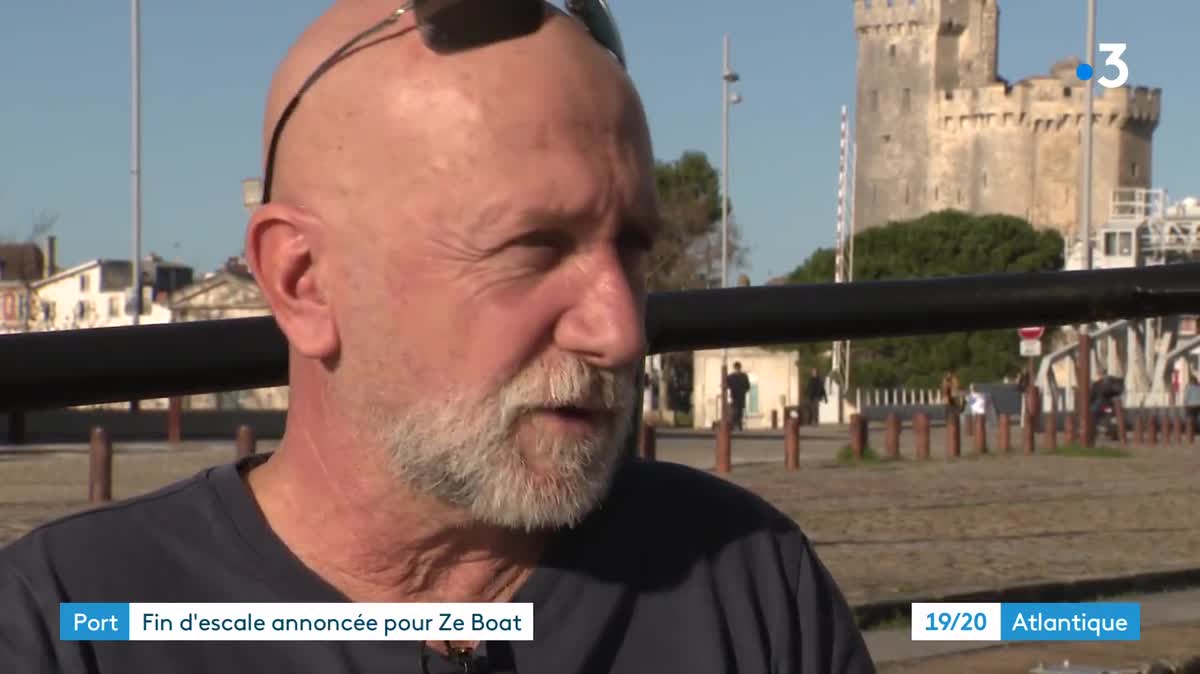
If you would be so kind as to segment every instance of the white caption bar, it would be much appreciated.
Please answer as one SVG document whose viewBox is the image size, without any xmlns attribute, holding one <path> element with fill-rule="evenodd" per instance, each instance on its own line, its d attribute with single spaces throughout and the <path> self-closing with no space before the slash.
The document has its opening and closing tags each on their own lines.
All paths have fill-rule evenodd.
<svg viewBox="0 0 1200 674">
<path fill-rule="evenodd" d="M 533 637 L 533 607 L 532 603 L 434 604 L 375 603 L 198 603 L 192 604 L 130 603 L 128 640 L 133 641 L 363 641 L 486 640 L 531 641 Z"/>
<path fill-rule="evenodd" d="M 912 603 L 911 637 L 913 641 L 1001 641 L 1001 603 Z"/>
</svg>

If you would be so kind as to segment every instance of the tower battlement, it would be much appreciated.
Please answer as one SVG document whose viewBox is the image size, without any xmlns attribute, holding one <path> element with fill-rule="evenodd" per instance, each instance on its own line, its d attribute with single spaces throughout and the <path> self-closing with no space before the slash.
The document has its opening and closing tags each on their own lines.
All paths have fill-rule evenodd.
<svg viewBox="0 0 1200 674">
<path fill-rule="evenodd" d="M 1087 86 L 1077 78 L 1078 58 L 1060 59 L 1047 73 L 1010 83 L 998 74 L 999 0 L 853 0 L 858 62 L 855 139 L 858 149 L 854 190 L 856 227 L 872 227 L 894 220 L 911 219 L 942 208 L 1013 214 L 1037 225 L 1071 233 L 1078 228 L 1082 131 L 1087 125 L 1085 102 Z M 1106 213 L 1104 196 L 1116 189 L 1148 187 L 1151 176 L 1153 135 L 1161 117 L 1162 89 L 1131 85 L 1116 89 L 1097 89 L 1094 101 L 1094 215 Z"/>
<path fill-rule="evenodd" d="M 905 27 L 912 27 L 932 24 L 936 18 L 936 0 L 854 0 L 855 29 L 859 34 L 866 35 L 896 32 Z"/>
<path fill-rule="evenodd" d="M 1082 127 L 1085 116 L 1084 106 L 1085 86 L 1080 83 L 1067 84 L 1055 78 L 1041 77 L 1010 85 L 1002 82 L 978 87 L 962 87 L 937 92 L 934 116 L 942 131 L 953 131 L 968 128 L 1032 127 L 1036 131 L 1074 130 Z M 1127 87 L 1113 89 L 1099 89 L 1094 100 L 1094 112 L 1098 126 L 1122 128 L 1134 124 L 1157 126 L 1161 111 L 1161 88 Z"/>
<path fill-rule="evenodd" d="M 908 25 L 937 25 L 942 30 L 948 32 L 959 32 L 969 27 L 973 12 L 997 12 L 996 0 L 853 0 L 856 31 L 860 33 L 882 32 L 890 28 Z"/>
</svg>

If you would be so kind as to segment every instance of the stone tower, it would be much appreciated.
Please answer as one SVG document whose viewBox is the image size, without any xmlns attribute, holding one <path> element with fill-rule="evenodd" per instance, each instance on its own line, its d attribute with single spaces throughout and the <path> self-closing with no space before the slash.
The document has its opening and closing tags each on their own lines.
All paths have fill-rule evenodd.
<svg viewBox="0 0 1200 674">
<path fill-rule="evenodd" d="M 997 75 L 999 10 L 996 0 L 853 0 L 858 49 L 855 139 L 858 147 L 854 195 L 857 230 L 950 208 L 979 213 L 1005 213 L 1029 219 L 1035 226 L 1056 228 L 1068 235 L 1077 228 L 1080 151 L 1085 88 L 1075 75 L 1076 61 L 1061 61 L 1049 74 L 1010 84 Z M 1096 92 L 1093 161 L 1093 226 L 1107 219 L 1112 191 L 1118 187 L 1149 187 L 1152 134 L 1158 123 L 1161 91 L 1126 87 Z"/>
</svg>

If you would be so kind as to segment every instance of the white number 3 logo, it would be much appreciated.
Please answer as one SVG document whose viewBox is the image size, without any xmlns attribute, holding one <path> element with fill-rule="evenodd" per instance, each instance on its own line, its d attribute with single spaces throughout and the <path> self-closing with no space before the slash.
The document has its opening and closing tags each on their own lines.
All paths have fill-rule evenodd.
<svg viewBox="0 0 1200 674">
<path fill-rule="evenodd" d="M 1100 85 L 1106 88 L 1117 88 L 1122 86 L 1127 82 L 1129 75 L 1129 67 L 1121 58 L 1127 48 L 1127 43 L 1099 43 L 1099 51 L 1108 55 L 1105 61 L 1105 66 L 1115 66 L 1118 72 L 1117 76 L 1114 80 L 1106 76 L 1096 80 Z"/>
</svg>

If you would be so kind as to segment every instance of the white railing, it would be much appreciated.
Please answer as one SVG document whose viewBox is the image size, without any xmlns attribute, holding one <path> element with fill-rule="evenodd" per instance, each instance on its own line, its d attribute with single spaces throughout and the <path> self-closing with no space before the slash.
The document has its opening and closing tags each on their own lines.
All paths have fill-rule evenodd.
<svg viewBox="0 0 1200 674">
<path fill-rule="evenodd" d="M 855 394 L 855 408 L 861 410 L 869 407 L 886 406 L 913 406 L 936 405 L 944 404 L 944 398 L 941 391 L 937 389 L 916 389 L 899 388 L 895 389 L 856 389 Z"/>
</svg>

